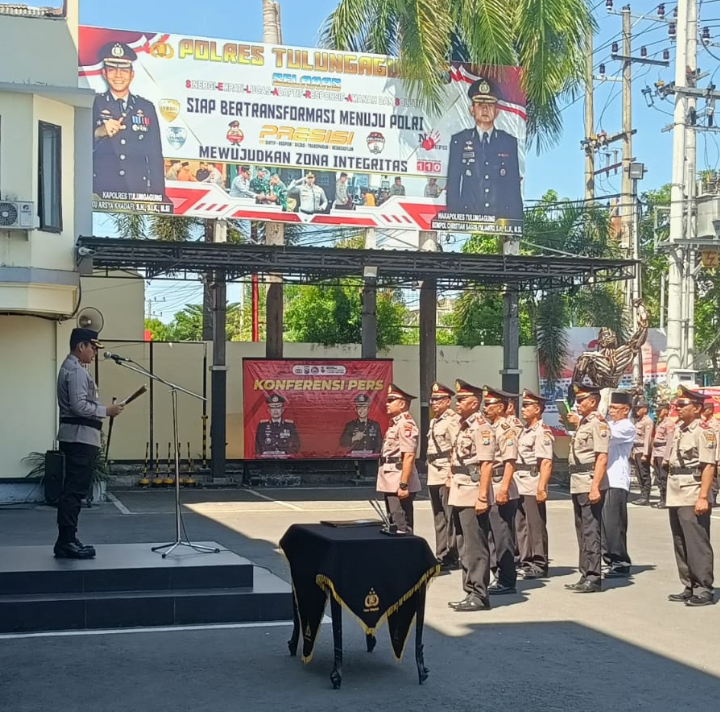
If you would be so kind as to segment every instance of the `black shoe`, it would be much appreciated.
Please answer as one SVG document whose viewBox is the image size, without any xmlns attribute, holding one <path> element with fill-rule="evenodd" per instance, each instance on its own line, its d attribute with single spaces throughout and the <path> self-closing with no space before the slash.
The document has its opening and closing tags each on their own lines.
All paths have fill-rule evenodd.
<svg viewBox="0 0 720 712">
<path fill-rule="evenodd" d="M 83 549 L 92 554 L 93 558 L 96 554 L 96 551 L 93 545 L 86 545 L 81 542 L 76 538 L 75 537 L 74 542 L 76 544 Z"/>
<path fill-rule="evenodd" d="M 678 594 L 671 594 L 667 597 L 669 601 L 674 602 L 685 602 L 694 596 L 692 594 L 690 591 L 685 590 Z"/>
<path fill-rule="evenodd" d="M 685 605 L 691 607 L 698 607 L 710 605 L 713 605 L 714 601 L 712 595 L 706 593 L 701 595 L 694 595 L 690 597 L 685 600 Z"/>
<path fill-rule="evenodd" d="M 457 612 L 469 612 L 487 610 L 491 608 L 489 600 L 475 596 L 471 596 L 453 609 Z"/>
<path fill-rule="evenodd" d="M 440 566 L 440 570 L 441 574 L 450 572 L 459 568 L 459 564 L 457 562 L 444 560 L 439 560 L 438 563 Z"/>
<path fill-rule="evenodd" d="M 609 567 L 603 574 L 605 578 L 626 578 L 630 576 L 631 572 L 630 567 L 620 566 L 616 566 L 614 567 Z"/>
<path fill-rule="evenodd" d="M 640 498 L 633 501 L 630 503 L 636 506 L 648 506 L 650 505 L 649 498 L 644 496 L 641 496 Z"/>
<path fill-rule="evenodd" d="M 601 592 L 602 589 L 600 584 L 586 580 L 581 584 L 577 586 L 572 590 L 577 593 L 588 593 Z"/>
<path fill-rule="evenodd" d="M 54 556 L 57 558 L 80 559 L 90 559 L 95 557 L 95 550 L 91 547 L 87 548 L 79 545 L 74 541 L 70 542 L 62 543 L 56 543 L 54 547 Z"/>
<path fill-rule="evenodd" d="M 572 584 L 565 584 L 564 588 L 568 590 L 576 590 L 581 587 L 587 582 L 584 578 L 580 578 L 576 583 Z"/>
<path fill-rule="evenodd" d="M 467 596 L 463 599 L 459 601 L 449 601 L 447 604 L 449 608 L 455 609 L 462 604 L 466 603 L 468 601 L 473 598 L 473 594 L 467 594 Z"/>
<path fill-rule="evenodd" d="M 653 508 L 660 509 L 665 509 L 666 507 L 665 501 L 662 499 L 658 501 L 658 502 L 651 505 Z"/>
<path fill-rule="evenodd" d="M 488 592 L 492 595 L 497 595 L 514 594 L 518 591 L 515 586 L 508 586 L 504 585 L 499 582 L 495 582 L 495 583 L 488 587 Z"/>
</svg>

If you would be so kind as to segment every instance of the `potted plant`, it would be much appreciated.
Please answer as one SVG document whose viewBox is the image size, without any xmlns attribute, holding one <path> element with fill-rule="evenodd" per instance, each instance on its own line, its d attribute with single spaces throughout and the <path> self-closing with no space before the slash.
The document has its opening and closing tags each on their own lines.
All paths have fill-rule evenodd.
<svg viewBox="0 0 720 712">
<path fill-rule="evenodd" d="M 106 489 L 110 474 L 110 470 L 104 455 L 105 449 L 105 437 L 103 433 L 101 447 L 95 459 L 92 472 L 91 489 L 86 499 L 88 508 L 93 501 L 104 502 L 106 498 Z M 22 460 L 32 468 L 25 477 L 45 479 L 46 453 L 32 452 Z M 57 499 L 48 496 L 46 491 L 46 503 L 57 507 Z"/>
</svg>

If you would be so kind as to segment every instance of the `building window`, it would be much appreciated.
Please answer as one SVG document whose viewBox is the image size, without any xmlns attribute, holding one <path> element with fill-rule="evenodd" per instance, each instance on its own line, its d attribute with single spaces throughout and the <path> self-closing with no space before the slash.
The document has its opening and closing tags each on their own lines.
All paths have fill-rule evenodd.
<svg viewBox="0 0 720 712">
<path fill-rule="evenodd" d="M 62 232 L 62 192 L 61 127 L 43 122 L 39 122 L 38 204 L 40 230 L 51 232 Z"/>
</svg>

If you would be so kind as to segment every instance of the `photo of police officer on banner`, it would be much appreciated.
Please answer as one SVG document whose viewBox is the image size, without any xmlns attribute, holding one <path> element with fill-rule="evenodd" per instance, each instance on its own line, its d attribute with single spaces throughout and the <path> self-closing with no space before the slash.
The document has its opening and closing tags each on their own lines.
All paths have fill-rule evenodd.
<svg viewBox="0 0 720 712">
<path fill-rule="evenodd" d="M 465 215 L 468 221 L 523 220 L 523 210 L 517 139 L 494 125 L 500 111 L 499 104 L 500 88 L 496 82 L 489 78 L 479 78 L 469 87 L 470 113 L 476 125 L 453 135 L 450 142 L 447 187 L 447 213 Z"/>
</svg>

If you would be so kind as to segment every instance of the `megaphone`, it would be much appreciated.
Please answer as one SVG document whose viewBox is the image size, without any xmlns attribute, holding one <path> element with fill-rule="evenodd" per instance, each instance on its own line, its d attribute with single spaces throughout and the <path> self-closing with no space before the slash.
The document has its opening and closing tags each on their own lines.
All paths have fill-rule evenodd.
<svg viewBox="0 0 720 712">
<path fill-rule="evenodd" d="M 102 329 L 104 325 L 104 318 L 100 311 L 92 307 L 88 307 L 81 310 L 77 317 L 77 325 L 79 328 L 90 329 L 99 333 Z"/>
</svg>

